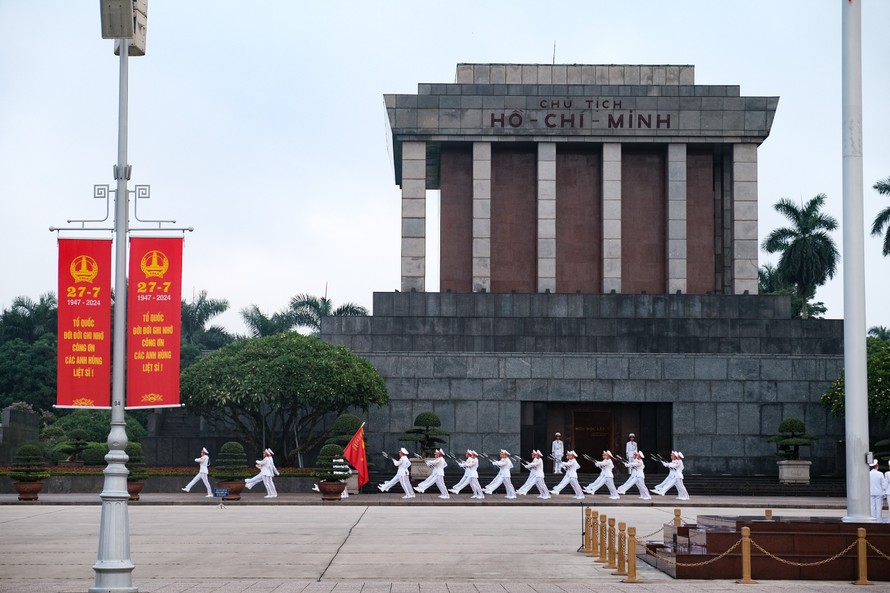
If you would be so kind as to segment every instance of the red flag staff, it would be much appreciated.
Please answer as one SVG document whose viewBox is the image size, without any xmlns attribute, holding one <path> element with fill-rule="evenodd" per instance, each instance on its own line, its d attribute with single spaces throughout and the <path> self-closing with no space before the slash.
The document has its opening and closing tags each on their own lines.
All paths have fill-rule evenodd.
<svg viewBox="0 0 890 593">
<path fill-rule="evenodd" d="M 347 445 L 344 450 L 344 459 L 347 461 L 356 469 L 358 477 L 358 488 L 369 482 L 369 474 L 365 449 L 363 428 L 365 423 L 363 423 Z"/>
</svg>

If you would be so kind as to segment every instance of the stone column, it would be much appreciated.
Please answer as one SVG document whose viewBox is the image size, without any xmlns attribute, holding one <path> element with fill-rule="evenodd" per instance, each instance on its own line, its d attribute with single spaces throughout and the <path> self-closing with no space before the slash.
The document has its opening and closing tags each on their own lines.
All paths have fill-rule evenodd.
<svg viewBox="0 0 890 593">
<path fill-rule="evenodd" d="M 620 294 L 622 273 L 621 266 L 621 145 L 613 143 L 603 144 L 602 169 L 602 189 L 603 243 L 602 247 L 603 259 L 603 293 L 609 293 L 613 290 Z"/>
<path fill-rule="evenodd" d="M 668 144 L 667 212 L 668 216 L 667 225 L 667 269 L 668 275 L 667 290 L 670 295 L 678 292 L 687 293 L 687 171 L 686 144 Z"/>
<path fill-rule="evenodd" d="M 426 148 L 424 142 L 404 142 L 402 146 L 402 231 L 401 254 L 401 292 L 410 292 L 412 289 L 421 292 L 425 291 L 425 267 L 426 184 Z"/>
<path fill-rule="evenodd" d="M 472 271 L 473 277 L 472 286 L 474 292 L 491 291 L 491 267 L 490 263 L 491 241 L 491 142 L 474 142 L 473 147 L 473 224 Z"/>
<path fill-rule="evenodd" d="M 538 143 L 538 150 L 537 209 L 538 213 L 537 277 L 538 292 L 556 292 L 556 143 Z"/>
<path fill-rule="evenodd" d="M 753 144 L 734 144 L 733 150 L 732 212 L 733 246 L 733 294 L 742 294 L 747 291 L 751 294 L 758 294 L 758 215 L 757 192 L 757 146 Z"/>
</svg>

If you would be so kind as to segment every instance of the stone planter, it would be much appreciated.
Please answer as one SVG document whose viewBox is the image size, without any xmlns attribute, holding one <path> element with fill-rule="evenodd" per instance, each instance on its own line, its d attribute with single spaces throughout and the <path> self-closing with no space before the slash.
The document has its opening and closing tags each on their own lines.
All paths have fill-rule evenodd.
<svg viewBox="0 0 890 593">
<path fill-rule="evenodd" d="M 412 480 L 418 481 L 422 481 L 431 475 L 432 469 L 427 464 L 425 459 L 412 458 L 411 461 L 410 476 Z"/>
<path fill-rule="evenodd" d="M 341 500 L 342 492 L 347 488 L 347 483 L 339 481 L 318 481 L 318 487 L 321 494 L 321 499 L 328 501 Z"/>
<path fill-rule="evenodd" d="M 38 495 L 43 487 L 43 481 L 26 482 L 18 481 L 13 483 L 18 495 L 18 501 L 34 501 L 38 500 Z"/>
<path fill-rule="evenodd" d="M 781 460 L 777 462 L 779 473 L 779 481 L 783 484 L 810 484 L 810 471 L 811 461 L 805 460 Z"/>
<path fill-rule="evenodd" d="M 146 482 L 142 481 L 132 481 L 134 482 L 127 481 L 127 490 L 130 496 L 129 499 L 131 501 L 136 501 L 140 500 L 140 494 L 144 488 Z"/>
</svg>

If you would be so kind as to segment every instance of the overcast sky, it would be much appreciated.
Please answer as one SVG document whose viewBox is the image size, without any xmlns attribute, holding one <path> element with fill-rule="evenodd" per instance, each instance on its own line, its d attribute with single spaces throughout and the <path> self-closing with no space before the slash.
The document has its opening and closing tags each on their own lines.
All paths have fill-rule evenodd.
<svg viewBox="0 0 890 593">
<path fill-rule="evenodd" d="M 444 2 L 394 1 L 341 2 L 149 0 L 147 56 L 130 59 L 129 161 L 134 171 L 129 185 L 150 184 L 151 198 L 140 203 L 140 218 L 171 218 L 196 230 L 185 238 L 183 287 L 186 300 L 201 290 L 230 301 L 230 311 L 216 320 L 234 332 L 246 332 L 237 311 L 254 304 L 268 314 L 281 310 L 296 293 L 328 294 L 336 305 L 352 302 L 371 307 L 373 292 L 399 289 L 400 193 L 394 182 L 383 93 L 416 93 L 418 83 L 453 82 L 457 63 L 553 63 L 580 64 L 692 64 L 699 84 L 740 85 L 742 96 L 780 96 L 772 133 L 759 150 L 760 237 L 787 223 L 772 208 L 781 197 L 805 201 L 820 193 L 828 194 L 827 212 L 842 219 L 841 11 L 844 0 L 633 0 L 544 2 L 459 0 Z M 56 289 L 57 236 L 47 230 L 71 219 L 103 218 L 106 206 L 92 197 L 93 184 L 114 184 L 111 170 L 117 159 L 118 64 L 111 41 L 101 39 L 98 1 L 92 0 L 0 0 L 0 197 L 2 201 L 0 309 L 22 294 L 32 298 Z M 880 257 L 881 242 L 867 233 L 877 212 L 890 204 L 870 187 L 890 175 L 890 34 L 890 1 L 863 0 L 862 20 L 864 163 L 867 326 L 890 324 L 888 259 Z M 816 292 L 831 318 L 843 318 L 843 273 Z M 429 247 L 427 290 L 438 289 L 437 250 Z M 778 259 L 761 252 L 761 264 Z M 431 228 L 428 240 L 438 242 L 437 229 Z M 840 229 L 833 237 L 842 249 Z"/>
</svg>

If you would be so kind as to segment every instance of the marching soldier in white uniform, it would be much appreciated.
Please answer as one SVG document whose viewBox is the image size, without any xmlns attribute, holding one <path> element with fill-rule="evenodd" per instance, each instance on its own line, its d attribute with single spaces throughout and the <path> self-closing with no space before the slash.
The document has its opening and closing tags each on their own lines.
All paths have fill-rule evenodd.
<svg viewBox="0 0 890 593">
<path fill-rule="evenodd" d="M 435 452 L 435 458 L 430 460 L 426 460 L 426 464 L 431 468 L 431 475 L 413 488 L 416 492 L 422 493 L 429 487 L 435 483 L 440 492 L 439 498 L 444 499 L 450 498 L 444 482 L 444 471 L 448 461 L 444 458 L 445 452 L 438 448 Z"/>
<path fill-rule="evenodd" d="M 497 488 L 503 483 L 505 487 L 507 499 L 516 499 L 516 493 L 510 479 L 511 471 L 513 464 L 509 457 L 510 453 L 502 448 L 499 453 L 500 459 L 492 462 L 493 465 L 499 468 L 498 475 L 482 490 L 486 494 L 492 495 Z"/>
<path fill-rule="evenodd" d="M 397 469 L 395 476 L 390 480 L 384 484 L 378 484 L 378 489 L 383 492 L 386 492 L 398 482 L 405 492 L 405 496 L 401 497 L 404 499 L 414 498 L 415 496 L 413 489 L 410 483 L 410 478 L 409 471 L 411 463 L 408 452 L 405 448 L 401 448 L 399 452 L 401 457 L 392 460 Z"/>
<path fill-rule="evenodd" d="M 265 449 L 263 452 L 263 459 L 255 461 L 255 467 L 260 471 L 255 476 L 245 479 L 245 483 L 248 490 L 252 489 L 253 486 L 262 481 L 267 490 L 267 495 L 271 493 L 269 486 L 266 481 L 266 478 L 269 465 L 270 449 Z"/>
<path fill-rule="evenodd" d="M 684 457 L 681 451 L 671 451 L 671 462 L 661 462 L 669 471 L 668 477 L 659 485 L 652 489 L 652 491 L 662 496 L 672 487 L 676 486 L 678 495 L 677 500 L 689 500 L 689 495 L 685 488 L 683 481 Z"/>
<path fill-rule="evenodd" d="M 552 442 L 551 449 L 551 456 L 553 460 L 553 472 L 555 475 L 563 472 L 562 460 L 564 453 L 564 444 L 561 438 L 561 433 L 557 432 L 555 434 L 555 438 Z"/>
<path fill-rule="evenodd" d="M 622 486 L 617 489 L 619 494 L 625 494 L 630 487 L 636 486 L 640 493 L 640 498 L 646 500 L 652 499 L 645 484 L 644 463 L 644 455 L 642 451 L 636 451 L 634 459 L 624 465 L 630 470 L 630 475 L 627 481 Z"/>
<path fill-rule="evenodd" d="M 577 455 L 572 449 L 566 453 L 567 460 L 562 464 L 565 471 L 565 475 L 561 482 L 553 489 L 549 493 L 558 495 L 566 485 L 571 485 L 575 495 L 575 499 L 584 500 L 584 495 L 578 481 L 577 472 L 580 466 L 576 459 Z"/>
<path fill-rule="evenodd" d="M 610 495 L 609 498 L 614 500 L 619 498 L 618 492 L 615 487 L 614 482 L 614 465 L 611 452 L 607 450 L 602 452 L 602 460 L 594 463 L 601 469 L 600 474 L 596 480 L 583 489 L 585 492 L 593 496 L 601 486 L 605 485 L 609 491 Z"/>
<path fill-rule="evenodd" d="M 274 484 L 274 477 L 280 475 L 274 463 L 274 452 L 269 448 L 264 451 L 264 464 L 261 470 L 263 482 L 267 490 L 267 494 L 264 498 L 272 498 L 277 497 L 277 490 Z"/>
<path fill-rule="evenodd" d="M 544 479 L 543 454 L 538 450 L 532 450 L 532 460 L 523 466 L 530 471 L 528 479 L 520 488 L 516 490 L 516 494 L 526 495 L 533 486 L 537 487 L 539 493 L 538 498 L 547 499 L 551 497 L 545 483 Z"/>
<path fill-rule="evenodd" d="M 480 499 L 484 499 L 484 495 L 478 480 L 478 454 L 473 450 L 467 450 L 466 457 L 466 461 L 457 464 L 465 470 L 464 475 L 458 483 L 448 491 L 454 494 L 459 494 L 461 489 L 468 484 L 473 492 L 471 498 Z"/>
<path fill-rule="evenodd" d="M 206 448 L 202 448 L 200 457 L 195 459 L 195 462 L 199 464 L 199 470 L 197 475 L 190 481 L 186 487 L 182 488 L 182 491 L 187 492 L 199 481 L 203 481 L 207 491 L 206 497 L 214 497 L 208 478 L 208 473 L 209 455 Z"/>
</svg>

